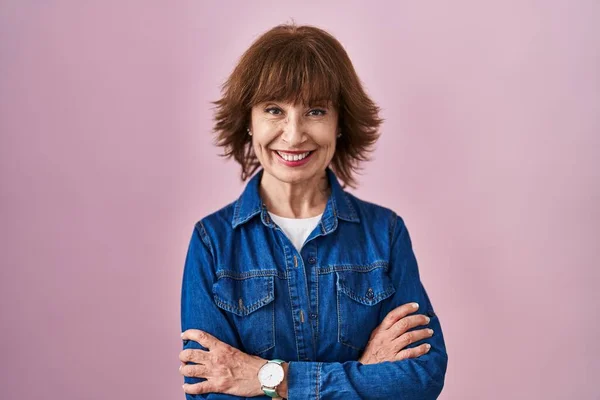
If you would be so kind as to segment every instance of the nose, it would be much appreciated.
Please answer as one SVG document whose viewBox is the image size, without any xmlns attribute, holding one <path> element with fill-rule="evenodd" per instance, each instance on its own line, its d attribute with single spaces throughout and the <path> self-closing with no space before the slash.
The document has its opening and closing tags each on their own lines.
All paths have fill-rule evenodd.
<svg viewBox="0 0 600 400">
<path fill-rule="evenodd" d="M 304 134 L 302 122 L 301 117 L 293 115 L 289 115 L 284 122 L 283 132 L 282 135 L 282 139 L 292 147 L 295 147 L 303 143 L 304 139 Z"/>
</svg>

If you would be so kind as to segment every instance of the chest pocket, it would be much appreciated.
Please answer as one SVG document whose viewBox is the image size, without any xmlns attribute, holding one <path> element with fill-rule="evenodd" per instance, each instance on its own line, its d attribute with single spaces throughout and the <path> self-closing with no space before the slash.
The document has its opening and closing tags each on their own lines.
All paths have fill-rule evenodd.
<svg viewBox="0 0 600 400">
<path fill-rule="evenodd" d="M 274 286 L 274 276 L 233 277 L 224 273 L 213 285 L 213 294 L 216 305 L 228 313 L 238 331 L 243 347 L 247 353 L 257 355 L 274 347 L 275 343 Z"/>
<path fill-rule="evenodd" d="M 389 297 L 395 292 L 395 288 L 385 268 L 378 267 L 367 271 L 336 271 L 337 279 L 337 294 L 338 341 L 342 344 L 357 350 L 361 350 L 365 348 L 371 333 L 379 324 L 379 317 L 381 305 L 381 301 Z"/>
</svg>

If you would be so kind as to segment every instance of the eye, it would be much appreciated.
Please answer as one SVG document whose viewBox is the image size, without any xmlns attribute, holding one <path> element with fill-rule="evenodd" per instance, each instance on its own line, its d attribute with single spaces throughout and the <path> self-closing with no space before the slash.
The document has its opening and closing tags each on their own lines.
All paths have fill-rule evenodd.
<svg viewBox="0 0 600 400">
<path fill-rule="evenodd" d="M 269 113 L 273 115 L 278 115 L 280 114 L 282 110 L 277 107 L 270 107 L 266 109 L 265 108 L 265 112 Z"/>
<path fill-rule="evenodd" d="M 322 109 L 314 109 L 310 111 L 309 110 L 309 114 L 315 116 L 322 116 L 326 114 L 326 111 Z M 318 114 L 313 114 L 316 113 Z"/>
</svg>

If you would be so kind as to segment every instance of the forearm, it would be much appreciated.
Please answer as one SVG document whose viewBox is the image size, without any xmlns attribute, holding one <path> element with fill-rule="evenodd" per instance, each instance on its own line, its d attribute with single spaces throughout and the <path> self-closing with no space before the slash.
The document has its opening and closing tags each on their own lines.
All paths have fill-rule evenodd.
<svg viewBox="0 0 600 400">
<path fill-rule="evenodd" d="M 327 363 L 319 362 L 289 362 L 286 378 L 285 387 L 279 394 L 292 400 L 306 398 L 308 396 L 325 400 L 334 399 L 375 399 L 424 400 L 435 399 L 439 396 L 444 384 L 444 378 L 447 365 L 447 356 L 443 353 L 428 354 L 419 358 L 365 365 L 357 361 L 348 361 L 343 363 L 331 362 Z"/>
<path fill-rule="evenodd" d="M 430 351 L 418 357 L 372 364 L 363 364 L 358 361 L 334 362 L 309 362 L 291 361 L 288 366 L 285 392 L 290 400 L 309 398 L 316 398 L 324 400 L 345 399 L 386 399 L 409 400 L 435 400 L 443 389 L 448 360 L 444 337 L 439 318 L 433 315 L 429 325 L 436 333 L 425 341 L 431 345 Z M 417 341 L 407 347 L 416 347 L 424 341 Z"/>
</svg>

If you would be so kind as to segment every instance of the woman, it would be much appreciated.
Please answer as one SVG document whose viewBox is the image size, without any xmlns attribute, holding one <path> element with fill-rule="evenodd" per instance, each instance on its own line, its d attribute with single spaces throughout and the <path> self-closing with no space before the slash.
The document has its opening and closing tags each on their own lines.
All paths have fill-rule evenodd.
<svg viewBox="0 0 600 400">
<path fill-rule="evenodd" d="M 291 399 L 436 399 L 442 389 L 447 365 L 447 356 L 440 324 L 421 281 L 406 224 L 392 210 L 363 201 L 344 190 L 341 184 L 355 186 L 354 174 L 379 136 L 379 109 L 366 95 L 345 50 L 337 40 L 323 30 L 308 26 L 280 25 L 264 34 L 247 50 L 223 87 L 223 97 L 217 101 L 216 126 L 219 145 L 242 166 L 242 180 L 252 177 L 238 200 L 195 223 L 185 263 L 182 290 L 182 325 L 184 348 L 180 355 L 186 397 L 214 399 L 278 396 Z"/>
</svg>

